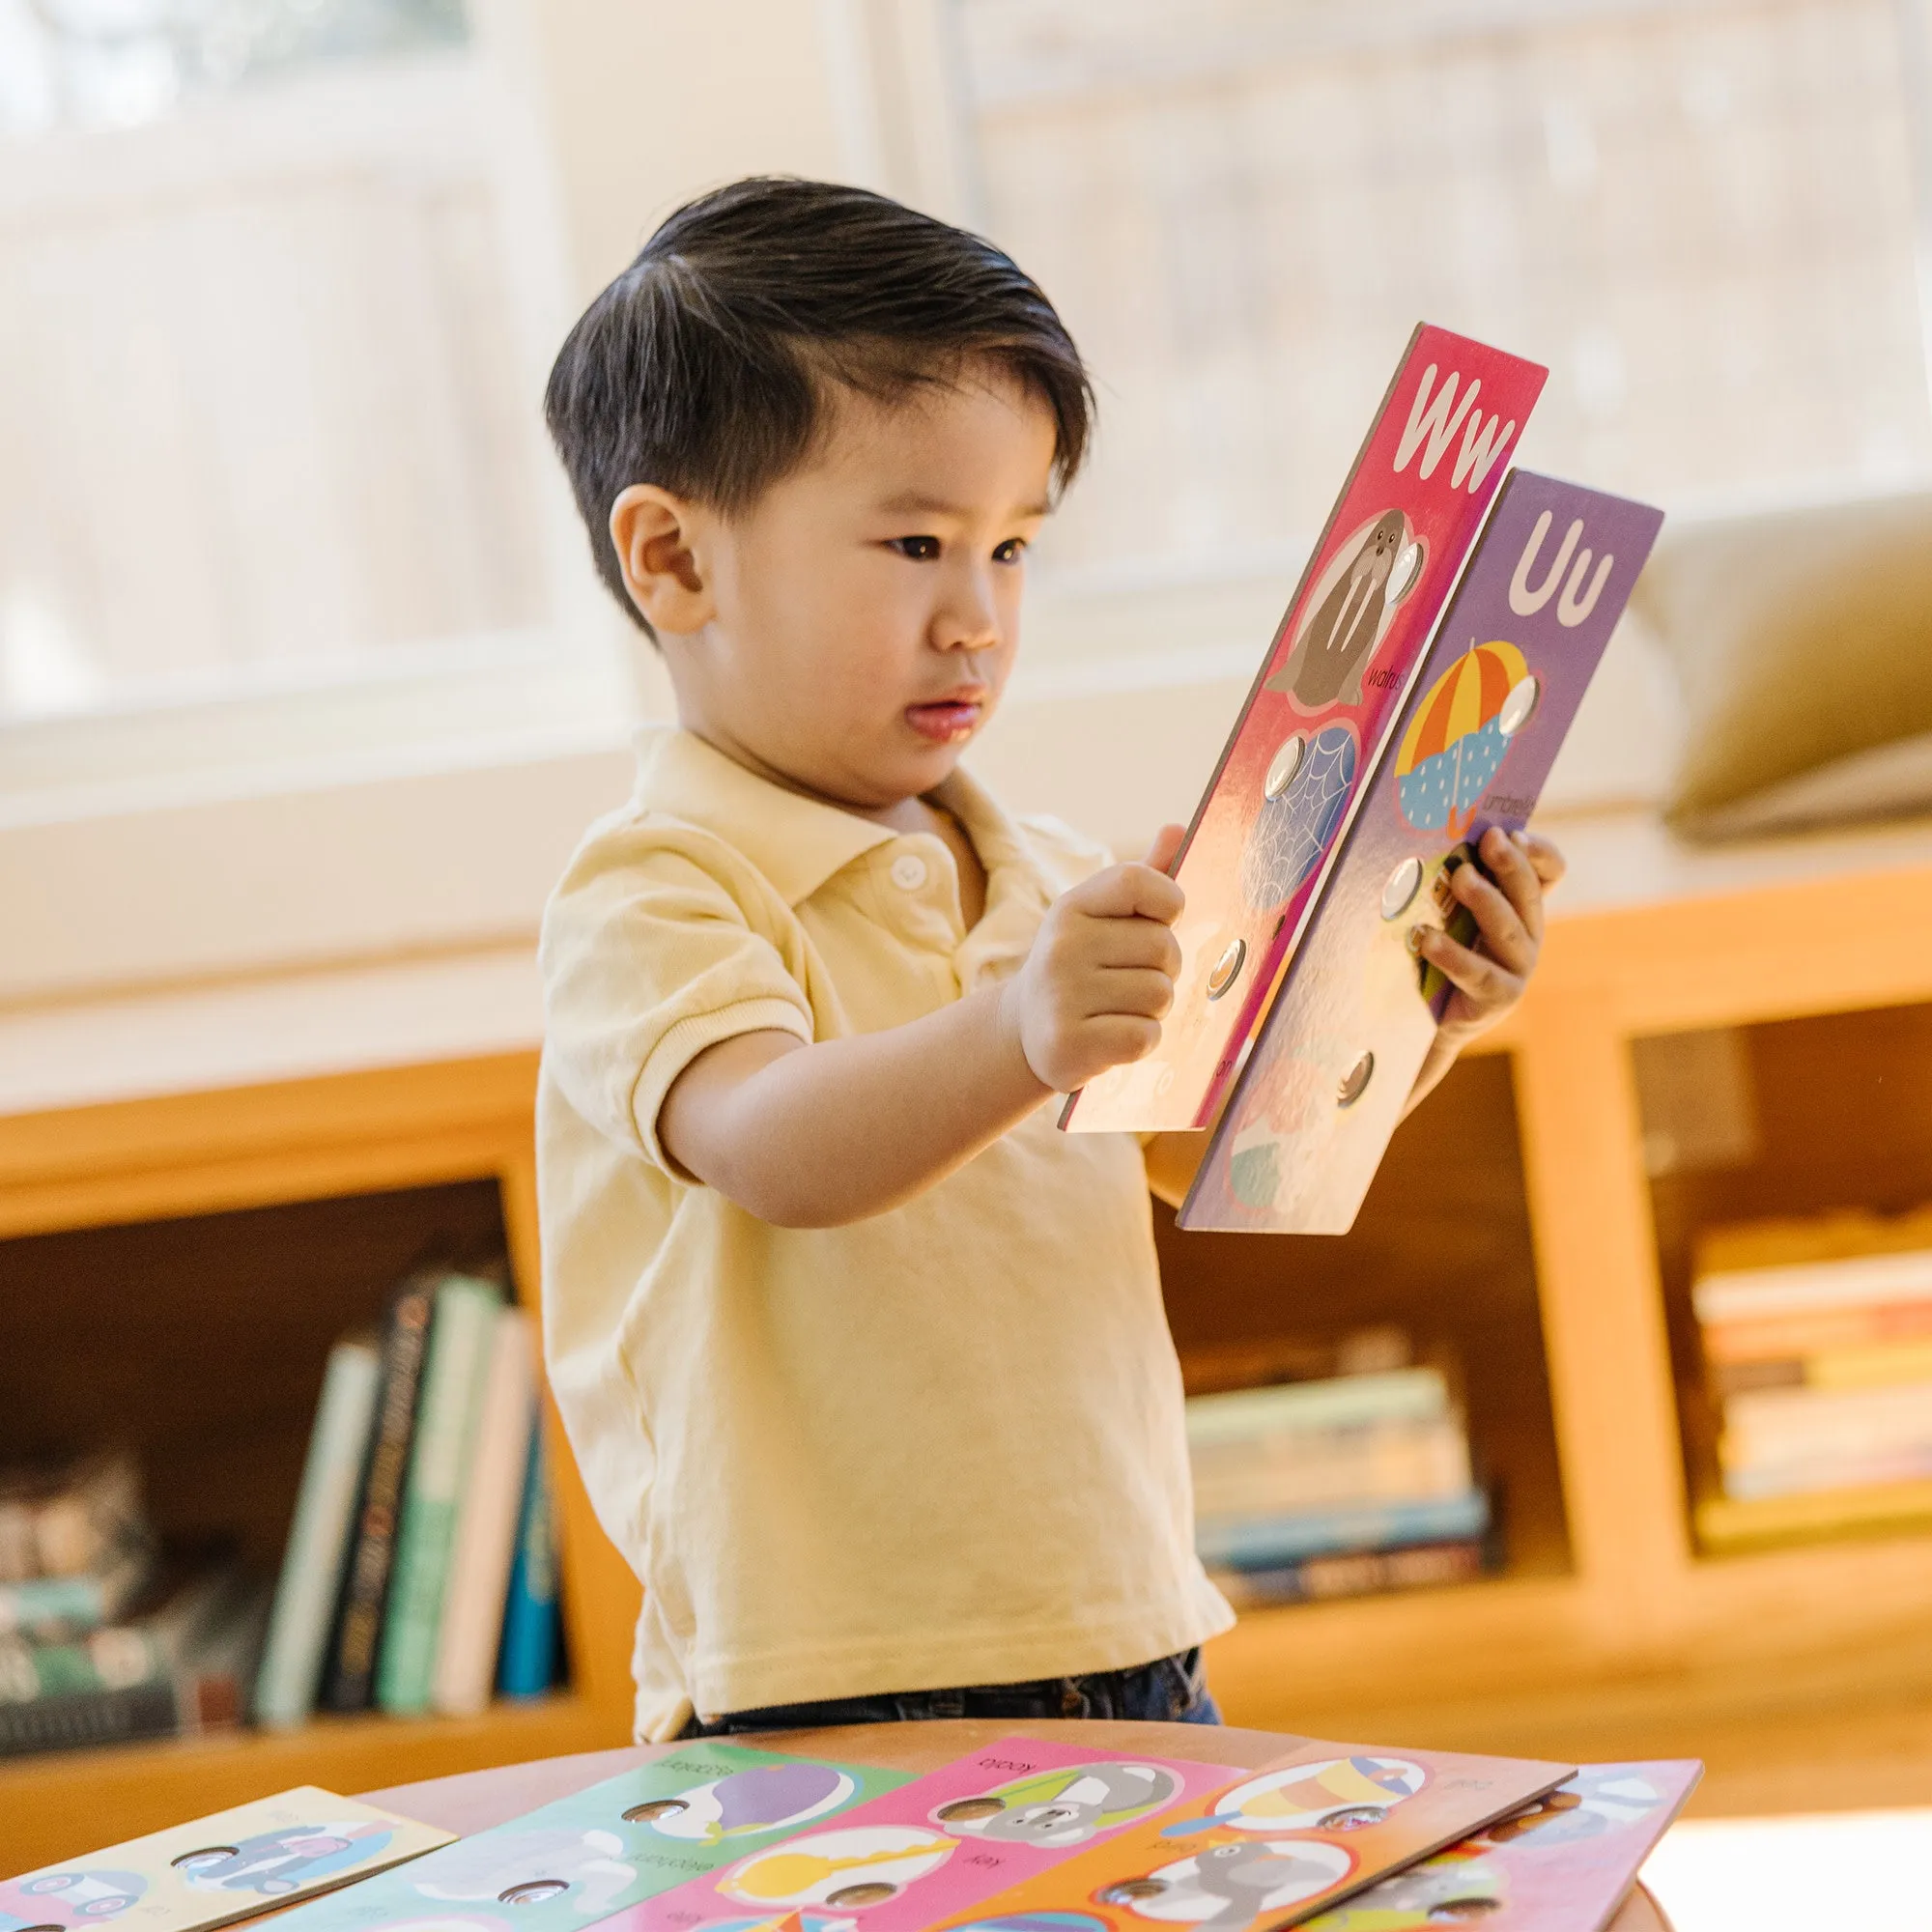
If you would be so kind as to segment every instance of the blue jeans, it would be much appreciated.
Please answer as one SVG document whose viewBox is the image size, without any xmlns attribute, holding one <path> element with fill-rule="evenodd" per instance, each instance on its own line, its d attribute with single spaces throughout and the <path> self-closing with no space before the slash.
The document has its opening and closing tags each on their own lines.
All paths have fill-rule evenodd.
<svg viewBox="0 0 1932 1932">
<path fill-rule="evenodd" d="M 751 1732 L 964 1718 L 1002 1722 L 1067 1719 L 1221 1724 L 1221 1714 L 1207 1687 L 1198 1648 L 1130 1669 L 1020 1683 L 838 1698 L 745 1710 L 705 1722 L 694 1716 L 682 1734 L 686 1739 Z"/>
</svg>

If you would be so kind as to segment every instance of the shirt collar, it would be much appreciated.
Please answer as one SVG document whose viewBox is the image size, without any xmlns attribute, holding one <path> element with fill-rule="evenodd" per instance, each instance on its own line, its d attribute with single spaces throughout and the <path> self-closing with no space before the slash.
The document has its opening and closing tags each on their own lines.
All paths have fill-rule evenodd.
<svg viewBox="0 0 1932 1932">
<path fill-rule="evenodd" d="M 796 907 L 843 867 L 896 836 L 890 828 L 838 808 L 799 794 L 751 772 L 694 733 L 673 726 L 651 726 L 638 732 L 638 804 L 714 833 L 753 864 L 789 904 Z"/>
</svg>

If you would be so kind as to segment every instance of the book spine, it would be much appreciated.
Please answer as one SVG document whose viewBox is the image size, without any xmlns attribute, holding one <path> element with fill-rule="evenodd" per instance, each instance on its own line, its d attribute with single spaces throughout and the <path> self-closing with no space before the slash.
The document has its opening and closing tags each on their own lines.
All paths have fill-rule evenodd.
<svg viewBox="0 0 1932 1932">
<path fill-rule="evenodd" d="M 1461 1541 L 1314 1558 L 1298 1563 L 1259 1571 L 1220 1571 L 1213 1578 L 1236 1610 L 1309 1601 L 1324 1601 L 1408 1588 L 1429 1587 L 1473 1579 L 1484 1573 L 1484 1547 L 1478 1538 Z"/>
<path fill-rule="evenodd" d="M 1793 1459 L 1806 1454 L 1850 1455 L 1932 1447 L 1932 1381 L 1833 1391 L 1800 1388 L 1764 1389 L 1735 1396 L 1726 1403 L 1721 1451 L 1726 1463 Z"/>
<path fill-rule="evenodd" d="M 1692 1306 L 1700 1321 L 1716 1321 L 1861 1305 L 1897 1304 L 1932 1300 L 1932 1250 L 1871 1254 L 1815 1263 L 1705 1273 L 1692 1284 Z"/>
<path fill-rule="evenodd" d="M 1435 1423 L 1373 1429 L 1309 1440 L 1305 1453 L 1284 1453 L 1276 1440 L 1264 1441 L 1246 1457 L 1195 1462 L 1193 1480 L 1197 1517 L 1277 1514 L 1292 1509 L 1460 1495 L 1472 1486 L 1468 1440 L 1458 1423 L 1446 1418 Z"/>
<path fill-rule="evenodd" d="M 358 1481 L 366 1461 L 381 1382 L 381 1357 L 375 1346 L 345 1340 L 330 1351 L 271 1613 L 267 1642 L 253 1696 L 256 1721 L 274 1728 L 299 1724 L 314 1706 L 324 1666 L 331 1615 L 339 1597 L 352 1532 Z"/>
<path fill-rule="evenodd" d="M 432 1702 L 444 1715 L 473 1715 L 487 1704 L 496 1670 L 534 1412 L 533 1350 L 528 1317 L 507 1307 L 497 1314 L 472 1464 L 466 1485 L 450 1565 L 450 1579 L 438 1644 Z"/>
<path fill-rule="evenodd" d="M 1447 1384 L 1439 1369 L 1423 1367 L 1196 1397 L 1186 1404 L 1186 1424 L 1190 1445 L 1197 1448 L 1231 1439 L 1245 1440 L 1266 1434 L 1329 1430 L 1397 1419 L 1422 1420 L 1446 1414 L 1452 1407 Z"/>
<path fill-rule="evenodd" d="M 36 1578 L 0 1585 L 0 1634 L 58 1630 L 74 1634 L 99 1628 L 126 1608 L 147 1569 L 146 1562 L 129 1555 L 99 1576 Z"/>
<path fill-rule="evenodd" d="M 1932 1338 L 1932 1302 L 1889 1304 L 1708 1323 L 1701 1330 L 1706 1359 L 1714 1364 L 1787 1360 L 1894 1342 Z"/>
<path fill-rule="evenodd" d="M 78 1641 L 41 1643 L 14 1636 L 0 1638 L 0 1704 L 15 1704 L 97 1691 L 128 1690 L 169 1678 L 169 1660 L 163 1648 L 150 1633 L 136 1628 L 105 1629 Z"/>
<path fill-rule="evenodd" d="M 175 1683 L 165 1679 L 126 1688 L 75 1692 L 21 1704 L 0 1704 L 0 1757 L 171 1736 L 181 1729 L 181 1714 Z"/>
<path fill-rule="evenodd" d="M 391 1597 L 378 1657 L 376 1697 L 382 1708 L 394 1714 L 417 1714 L 429 1708 L 450 1558 L 490 1355 L 490 1341 L 499 1304 L 497 1292 L 486 1283 L 453 1275 L 439 1290 L 397 1541 Z"/>
<path fill-rule="evenodd" d="M 404 1284 L 392 1303 L 384 1350 L 383 1379 L 376 1425 L 357 1500 L 354 1550 L 346 1569 L 322 1702 L 335 1712 L 365 1710 L 371 1699 L 378 1647 L 392 1568 L 396 1529 L 407 1469 L 434 1295 L 434 1280 L 418 1276 Z"/>
<path fill-rule="evenodd" d="M 1246 1570 L 1272 1568 L 1315 1556 L 1477 1537 L 1486 1534 L 1491 1517 L 1487 1493 L 1475 1489 L 1461 1497 L 1354 1509 L 1289 1514 L 1277 1518 L 1208 1520 L 1197 1524 L 1196 1550 L 1205 1564 Z"/>
<path fill-rule="evenodd" d="M 541 1695 L 555 1681 L 560 1629 L 553 1513 L 542 1418 L 537 1415 L 531 1426 L 516 1550 L 507 1593 L 498 1662 L 497 1690 L 507 1698 Z"/>
<path fill-rule="evenodd" d="M 1725 1497 L 1733 1501 L 1747 1501 L 1861 1489 L 1882 1485 L 1914 1484 L 1932 1477 L 1932 1444 L 1916 1448 L 1807 1456 L 1802 1460 L 1767 1462 L 1726 1468 L 1721 1481 Z"/>
</svg>

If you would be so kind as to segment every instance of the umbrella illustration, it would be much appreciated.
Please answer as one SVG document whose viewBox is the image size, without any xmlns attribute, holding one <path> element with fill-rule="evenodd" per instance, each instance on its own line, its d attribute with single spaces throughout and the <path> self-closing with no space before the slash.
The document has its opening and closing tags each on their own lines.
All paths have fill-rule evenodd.
<svg viewBox="0 0 1932 1932">
<path fill-rule="evenodd" d="M 1395 770 L 1402 816 L 1417 830 L 1446 829 L 1453 837 L 1467 831 L 1477 804 L 1500 767 L 1515 730 L 1528 720 L 1536 690 L 1521 652 L 1501 639 L 1479 644 L 1472 639 L 1469 650 L 1441 675 L 1418 706 L 1402 740 Z M 1528 690 L 1513 703 L 1509 700 L 1528 683 Z"/>
</svg>

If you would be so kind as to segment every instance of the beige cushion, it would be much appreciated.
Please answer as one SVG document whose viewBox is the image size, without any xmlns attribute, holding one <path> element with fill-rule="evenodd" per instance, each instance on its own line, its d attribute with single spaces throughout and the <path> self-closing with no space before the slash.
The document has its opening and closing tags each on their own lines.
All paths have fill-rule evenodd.
<svg viewBox="0 0 1932 1932">
<path fill-rule="evenodd" d="M 1932 757 L 1922 746 L 1893 754 L 1880 751 L 1932 732 L 1932 493 L 1784 511 L 1667 529 L 1637 587 L 1635 606 L 1674 665 L 1683 696 L 1688 736 L 1665 814 L 1686 833 L 1712 837 L 1932 809 Z"/>
</svg>

